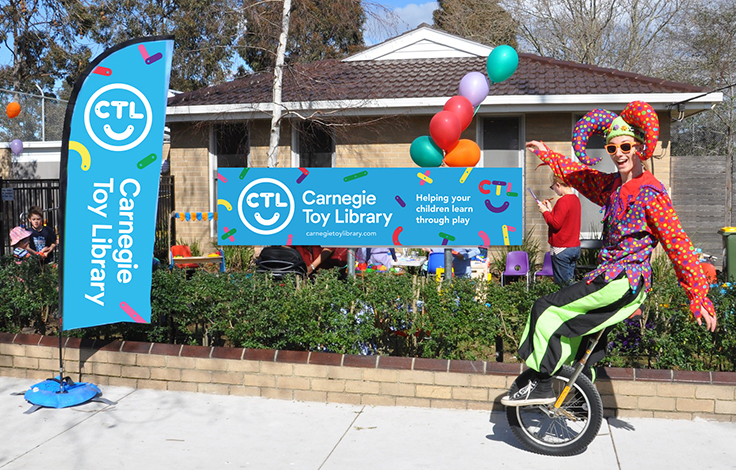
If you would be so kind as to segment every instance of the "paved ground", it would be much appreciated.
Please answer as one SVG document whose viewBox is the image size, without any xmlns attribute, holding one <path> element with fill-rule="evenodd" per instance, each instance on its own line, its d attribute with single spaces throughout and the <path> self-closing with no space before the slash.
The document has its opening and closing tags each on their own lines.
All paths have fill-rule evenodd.
<svg viewBox="0 0 736 470">
<path fill-rule="evenodd" d="M 28 405 L 22 397 L 9 394 L 29 389 L 32 381 L 0 377 L 0 469 L 39 469 L 43 468 L 84 469 L 225 469 L 229 468 L 354 470 L 411 469 L 566 469 L 625 470 L 665 468 L 736 469 L 736 423 L 647 419 L 608 420 L 586 452 L 575 457 L 557 458 L 536 455 L 521 449 L 508 426 L 504 414 L 479 411 L 360 406 L 296 402 L 269 399 L 102 387 L 104 397 L 118 402 L 114 407 L 95 402 L 68 409 L 42 409 L 25 416 Z"/>
</svg>

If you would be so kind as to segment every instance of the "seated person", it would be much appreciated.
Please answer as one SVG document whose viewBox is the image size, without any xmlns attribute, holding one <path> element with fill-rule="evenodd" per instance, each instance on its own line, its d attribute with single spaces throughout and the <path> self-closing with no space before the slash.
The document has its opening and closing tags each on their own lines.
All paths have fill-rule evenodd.
<svg viewBox="0 0 736 470">
<path fill-rule="evenodd" d="M 477 247 L 473 247 L 471 248 L 458 248 L 452 250 L 453 258 L 453 267 L 456 277 L 461 277 L 470 278 L 472 275 L 472 270 L 471 263 L 473 258 L 481 254 L 481 250 Z"/>
<path fill-rule="evenodd" d="M 307 267 L 307 274 L 310 275 L 319 269 L 326 269 L 337 268 L 344 271 L 347 265 L 347 248 L 331 248 L 315 245 L 313 246 L 293 246 L 302 257 Z"/>
<path fill-rule="evenodd" d="M 395 249 L 392 247 L 390 248 L 361 248 L 356 251 L 356 261 L 360 264 L 365 263 L 369 266 L 385 266 L 387 271 L 392 268 L 393 262 L 397 260 Z"/>
<path fill-rule="evenodd" d="M 10 232 L 11 246 L 13 249 L 14 260 L 19 261 L 30 257 L 29 246 L 31 239 L 32 233 L 24 228 L 16 225 Z"/>
<path fill-rule="evenodd" d="M 43 215 L 41 209 L 36 206 L 32 206 L 29 210 L 28 220 L 30 224 L 30 230 L 32 234 L 29 245 L 28 251 L 33 254 L 38 254 L 43 259 L 45 263 L 50 263 L 53 258 L 53 251 L 57 244 L 57 238 L 53 229 L 43 224 Z"/>
<path fill-rule="evenodd" d="M 472 247 L 468 248 L 460 248 L 452 249 L 454 277 L 465 277 L 470 278 L 472 274 L 472 269 L 471 265 L 472 259 L 482 253 L 478 247 Z M 445 248 L 432 248 L 428 251 L 432 253 L 444 253 Z"/>
</svg>

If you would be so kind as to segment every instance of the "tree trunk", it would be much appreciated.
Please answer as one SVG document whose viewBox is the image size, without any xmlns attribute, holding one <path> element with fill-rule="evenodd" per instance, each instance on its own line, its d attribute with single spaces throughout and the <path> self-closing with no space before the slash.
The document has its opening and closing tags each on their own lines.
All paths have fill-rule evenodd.
<svg viewBox="0 0 736 470">
<path fill-rule="evenodd" d="M 280 137 L 280 124 L 282 108 L 281 99 L 284 60 L 290 20 L 290 12 L 291 0 L 284 0 L 282 20 L 282 30 L 280 35 L 274 72 L 273 95 L 273 107 L 270 133 L 268 157 L 268 167 L 271 168 L 278 166 L 278 149 Z"/>
</svg>

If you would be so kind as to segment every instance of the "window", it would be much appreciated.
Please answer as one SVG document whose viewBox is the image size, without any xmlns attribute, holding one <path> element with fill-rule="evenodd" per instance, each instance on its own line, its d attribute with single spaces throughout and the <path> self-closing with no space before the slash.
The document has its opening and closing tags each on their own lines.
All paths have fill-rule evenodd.
<svg viewBox="0 0 736 470">
<path fill-rule="evenodd" d="M 522 167 L 521 161 L 521 119 L 518 117 L 488 117 L 483 119 L 482 140 L 482 167 L 510 167 L 515 168 Z"/>
<path fill-rule="evenodd" d="M 245 123 L 236 123 L 234 124 L 216 124 L 214 127 L 215 149 L 215 153 L 217 160 L 217 168 L 230 167 L 248 167 L 249 146 L 248 137 L 248 129 Z"/>
<path fill-rule="evenodd" d="M 307 121 L 298 127 L 298 131 L 299 167 L 332 167 L 335 147 L 334 138 L 329 129 L 325 126 L 317 122 Z"/>
<path fill-rule="evenodd" d="M 601 236 L 603 227 L 601 223 L 603 217 L 600 206 L 593 203 L 579 193 L 581 205 L 581 238 L 600 238 Z M 586 153 L 591 157 L 600 157 L 600 161 L 592 167 L 604 173 L 615 173 L 617 170 L 610 157 L 604 149 L 605 141 L 604 137 L 598 134 L 592 134 L 589 139 L 586 149 Z"/>
</svg>

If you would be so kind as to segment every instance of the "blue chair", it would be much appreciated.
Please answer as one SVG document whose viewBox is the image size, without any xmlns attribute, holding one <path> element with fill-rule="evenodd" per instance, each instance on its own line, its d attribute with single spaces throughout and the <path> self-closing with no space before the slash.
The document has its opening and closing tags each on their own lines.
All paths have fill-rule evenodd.
<svg viewBox="0 0 736 470">
<path fill-rule="evenodd" d="M 537 276 L 547 276 L 552 277 L 554 276 L 552 264 L 551 259 L 551 252 L 546 252 L 544 258 L 542 269 L 535 272 L 535 280 Z"/>
<path fill-rule="evenodd" d="M 435 274 L 438 267 L 439 268 L 444 268 L 445 264 L 444 256 L 445 256 L 444 252 L 433 252 L 429 254 L 428 261 L 427 270 L 428 274 Z"/>
<path fill-rule="evenodd" d="M 528 290 L 530 277 L 529 259 L 527 251 L 512 251 L 507 254 L 505 271 L 501 275 L 501 284 L 504 285 L 504 281 L 506 277 L 518 277 L 525 276 Z"/>
</svg>

